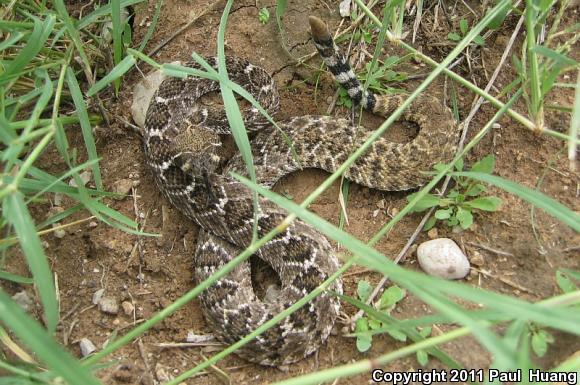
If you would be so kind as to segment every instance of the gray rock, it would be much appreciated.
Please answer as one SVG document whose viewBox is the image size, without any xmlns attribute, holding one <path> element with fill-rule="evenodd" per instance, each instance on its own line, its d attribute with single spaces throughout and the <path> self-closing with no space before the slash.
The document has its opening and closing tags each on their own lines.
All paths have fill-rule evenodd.
<svg viewBox="0 0 580 385">
<path fill-rule="evenodd" d="M 465 277 L 470 271 L 470 265 L 468 259 L 459 247 L 453 240 L 446 238 L 438 238 L 422 243 L 417 250 L 417 255 L 420 266 L 427 274 L 446 279 L 460 279 Z"/>
<path fill-rule="evenodd" d="M 130 192 L 133 185 L 133 181 L 130 179 L 120 179 L 113 184 L 113 192 L 117 193 L 118 194 L 122 194 L 122 196 L 118 196 L 114 197 L 115 199 L 120 200 L 125 198 Z"/>
<path fill-rule="evenodd" d="M 29 297 L 28 293 L 24 290 L 13 295 L 12 298 L 24 311 L 27 311 L 32 307 L 33 303 L 32 299 Z"/>
<path fill-rule="evenodd" d="M 105 289 L 100 289 L 96 291 L 95 291 L 92 298 L 92 303 L 96 305 L 97 304 L 98 304 L 103 296 Z"/>
<path fill-rule="evenodd" d="M 158 70 L 150 73 L 134 87 L 133 94 L 133 101 L 131 107 L 131 114 L 136 125 L 142 128 L 144 127 L 145 117 L 151 98 L 161 83 L 167 76 Z M 171 64 L 182 64 L 178 60 Z"/>
<path fill-rule="evenodd" d="M 119 305 L 116 299 L 115 298 L 107 297 L 102 297 L 98 303 L 99 308 L 102 312 L 110 314 L 117 314 L 119 310 Z"/>
<path fill-rule="evenodd" d="M 92 342 L 92 341 L 87 338 L 82 338 L 79 343 L 80 348 L 82 357 L 86 357 L 98 349 L 96 347 Z"/>
<path fill-rule="evenodd" d="M 133 315 L 135 309 L 132 303 L 128 301 L 123 301 L 121 304 L 122 309 L 123 307 L 123 311 L 126 315 L 131 316 Z"/>
</svg>

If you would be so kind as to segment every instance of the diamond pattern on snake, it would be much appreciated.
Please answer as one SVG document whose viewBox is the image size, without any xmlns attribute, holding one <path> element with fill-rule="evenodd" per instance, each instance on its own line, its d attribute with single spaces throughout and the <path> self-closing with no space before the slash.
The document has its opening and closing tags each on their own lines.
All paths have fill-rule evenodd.
<svg viewBox="0 0 580 385">
<path fill-rule="evenodd" d="M 217 82 L 191 76 L 186 78 L 169 78 L 163 81 L 151 101 L 146 116 L 143 145 L 147 161 L 158 187 L 168 200 L 201 228 L 194 260 L 194 278 L 201 283 L 251 244 L 254 221 L 252 192 L 229 175 L 231 170 L 245 175 L 246 169 L 240 155 L 235 155 L 220 172 L 218 151 L 221 135 L 231 132 L 224 112 L 207 109 L 199 100 L 205 95 L 220 90 Z M 339 268 L 339 261 L 328 240 L 311 226 L 296 219 L 289 227 L 258 250 L 255 254 L 272 267 L 281 279 L 280 293 L 272 299 L 260 300 L 252 287 L 249 262 L 242 263 L 230 273 L 217 281 L 200 295 L 204 315 L 218 338 L 228 345 L 236 342 L 316 288 Z M 348 120 L 329 116 L 297 116 L 279 125 L 293 145 L 295 158 L 286 139 L 254 108 L 246 108 L 243 117 L 246 129 L 256 132 L 251 142 L 258 183 L 269 188 L 285 175 L 304 168 L 319 168 L 332 173 L 346 160 L 351 151 L 364 142 L 373 131 L 362 127 L 353 127 Z M 422 172 L 430 170 L 435 163 L 449 161 L 454 153 L 459 132 L 449 109 L 431 96 L 421 96 L 404 112 L 404 118 L 419 125 L 419 134 L 409 143 L 394 143 L 380 137 L 345 173 L 346 178 L 362 185 L 381 190 L 405 190 L 419 187 L 428 180 Z M 340 303 L 334 293 L 342 293 L 342 282 L 336 279 L 328 290 L 240 349 L 237 354 L 250 361 L 264 365 L 281 366 L 295 362 L 315 352 L 327 339 L 339 313 Z M 310 16 L 309 21 L 314 44 L 327 67 L 355 103 L 375 114 L 386 117 L 404 101 L 405 96 L 377 95 L 363 89 L 342 53 L 334 42 L 325 22 Z M 226 63 L 230 79 L 245 88 L 272 115 L 278 110 L 279 97 L 275 82 L 265 70 L 241 58 L 228 57 Z M 262 197 L 257 218 L 258 237 L 262 237 L 279 224 L 288 213 Z M 217 59 L 207 59 L 212 67 L 217 68 Z M 187 62 L 187 67 L 200 68 L 195 62 Z"/>
</svg>

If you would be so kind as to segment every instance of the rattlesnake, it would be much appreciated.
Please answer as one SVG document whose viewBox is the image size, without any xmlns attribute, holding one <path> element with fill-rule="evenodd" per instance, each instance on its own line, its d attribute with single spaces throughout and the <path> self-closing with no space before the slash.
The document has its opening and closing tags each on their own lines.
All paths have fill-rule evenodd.
<svg viewBox="0 0 580 385">
<path fill-rule="evenodd" d="M 157 90 L 148 108 L 143 139 L 146 160 L 162 193 L 180 210 L 201 227 L 194 263 L 194 278 L 200 282 L 222 267 L 251 243 L 254 212 L 251 190 L 230 177 L 231 170 L 245 175 L 245 166 L 240 155 L 234 156 L 220 173 L 219 168 L 220 134 L 230 134 L 224 111 L 204 107 L 199 100 L 203 95 L 219 90 L 219 84 L 206 78 L 167 78 Z M 280 293 L 273 299 L 258 300 L 252 288 L 249 263 L 243 263 L 200 295 L 204 315 L 219 339 L 228 344 L 234 343 L 314 289 L 338 268 L 339 262 L 326 238 L 306 223 L 296 219 L 286 230 L 264 245 L 256 254 L 276 271 L 281 281 Z M 269 188 L 283 176 L 302 168 L 319 168 L 332 172 L 370 135 L 371 130 L 352 126 L 347 120 L 326 116 L 300 116 L 279 124 L 287 139 L 252 107 L 245 110 L 244 119 L 247 130 L 259 131 L 251 142 L 258 183 Z M 347 178 L 362 185 L 383 190 L 404 190 L 423 185 L 427 179 L 421 172 L 430 170 L 435 163 L 448 161 L 454 152 L 458 131 L 449 110 L 432 97 L 425 96 L 416 100 L 404 115 L 405 119 L 416 123 L 421 129 L 415 139 L 405 144 L 394 143 L 381 138 L 344 173 Z M 329 335 L 339 311 L 339 301 L 332 292 L 342 293 L 342 282 L 336 279 L 324 293 L 240 349 L 237 353 L 252 362 L 277 366 L 292 363 L 316 351 Z M 404 100 L 404 96 L 379 96 L 364 90 L 335 44 L 325 24 L 319 19 L 311 16 L 310 24 L 314 42 L 324 62 L 355 103 L 376 114 L 387 116 Z M 278 109 L 278 93 L 274 82 L 265 70 L 239 58 L 228 57 L 226 63 L 230 79 L 244 87 L 272 114 Z M 288 213 L 266 200 L 259 199 L 258 236 L 262 237 L 282 221 Z M 217 68 L 217 59 L 206 59 L 212 67 Z M 196 62 L 188 62 L 187 67 L 201 68 Z"/>
</svg>

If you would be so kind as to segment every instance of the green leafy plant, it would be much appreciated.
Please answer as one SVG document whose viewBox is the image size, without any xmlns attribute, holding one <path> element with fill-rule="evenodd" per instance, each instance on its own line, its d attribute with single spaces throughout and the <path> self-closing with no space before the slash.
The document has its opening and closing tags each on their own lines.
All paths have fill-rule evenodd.
<svg viewBox="0 0 580 385">
<path fill-rule="evenodd" d="M 377 330 L 381 330 L 388 333 L 394 338 L 400 341 L 406 341 L 406 335 L 397 329 L 390 327 L 376 318 L 369 315 L 365 315 L 357 320 L 355 326 L 355 332 L 360 333 L 357 337 L 356 344 L 358 351 L 363 352 L 369 350 L 372 345 L 372 334 L 364 332 Z M 376 310 L 384 313 L 389 314 L 399 301 L 401 301 L 406 295 L 406 291 L 395 285 L 385 290 L 377 303 L 374 304 Z M 372 291 L 372 287 L 369 282 L 362 280 L 358 282 L 357 294 L 361 302 L 365 302 L 369 297 Z"/>
<path fill-rule="evenodd" d="M 266 7 L 262 7 L 264 8 L 261 8 L 258 14 L 258 18 L 261 24 L 267 24 L 270 18 L 270 14 L 267 8 Z"/>
<path fill-rule="evenodd" d="M 556 281 L 561 290 L 565 293 L 569 293 L 579 290 L 578 283 L 580 283 L 580 271 L 575 271 L 568 269 L 561 269 L 556 272 Z"/>
<path fill-rule="evenodd" d="M 362 71 L 357 76 L 362 83 L 367 84 L 370 90 L 381 93 L 405 93 L 404 89 L 386 86 L 390 82 L 403 82 L 408 78 L 407 73 L 395 70 L 394 67 L 398 64 L 407 60 L 411 55 L 401 57 L 394 55 L 386 58 L 382 64 L 373 69 L 371 67 L 371 63 L 367 63 Z M 346 89 L 342 87 L 339 90 L 337 104 L 349 108 L 353 105 Z"/>
<path fill-rule="evenodd" d="M 548 345 L 554 342 L 555 340 L 553 336 L 545 330 L 540 328 L 536 324 L 531 324 L 529 328 L 529 335 L 531 338 L 531 346 L 533 351 L 538 357 L 542 357 L 546 354 L 548 349 Z"/>
<path fill-rule="evenodd" d="M 459 33 L 455 32 L 450 32 L 447 36 L 449 40 L 456 42 L 461 41 L 465 36 L 469 30 L 469 26 L 467 20 L 463 18 L 460 21 L 459 25 L 460 29 Z M 478 45 L 482 46 L 486 43 L 484 39 L 481 35 L 477 35 L 473 40 L 474 43 Z"/>
<path fill-rule="evenodd" d="M 422 197 L 416 204 L 413 209 L 416 212 L 422 212 L 433 207 L 439 207 L 434 214 L 425 225 L 426 230 L 432 228 L 438 220 L 442 221 L 449 226 L 459 226 L 464 229 L 469 228 L 473 223 L 473 210 L 491 211 L 492 212 L 497 210 L 503 201 L 499 197 L 491 196 L 479 196 L 486 191 L 486 186 L 476 180 L 467 177 L 453 176 L 455 183 L 455 187 L 451 189 L 445 197 L 439 197 L 429 193 Z M 490 154 L 474 164 L 471 168 L 471 172 L 476 172 L 486 174 L 492 174 L 495 163 L 495 157 Z M 459 160 L 455 165 L 455 169 L 460 173 L 463 169 L 463 160 Z M 413 200 L 417 193 L 407 196 L 409 202 Z M 439 165 L 434 168 L 439 171 L 442 168 Z"/>
</svg>

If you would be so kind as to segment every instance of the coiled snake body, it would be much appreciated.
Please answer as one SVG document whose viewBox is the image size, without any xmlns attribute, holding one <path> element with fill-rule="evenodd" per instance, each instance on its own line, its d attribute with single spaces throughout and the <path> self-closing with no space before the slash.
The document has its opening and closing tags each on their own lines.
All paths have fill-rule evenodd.
<svg viewBox="0 0 580 385">
<path fill-rule="evenodd" d="M 219 160 L 215 150 L 220 144 L 219 134 L 230 133 L 224 112 L 208 110 L 199 103 L 201 96 L 220 89 L 218 82 L 194 77 L 165 79 L 154 96 L 147 111 L 143 140 L 147 162 L 161 191 L 173 204 L 201 227 L 194 263 L 194 278 L 203 281 L 251 244 L 254 214 L 251 191 L 228 175 L 230 171 L 245 174 L 245 165 L 239 155 L 233 157 L 222 172 L 217 171 Z M 296 220 L 283 232 L 259 249 L 256 254 L 276 271 L 281 281 L 280 293 L 273 299 L 258 300 L 252 288 L 249 263 L 243 263 L 200 295 L 204 314 L 220 340 L 229 344 L 234 343 L 314 289 L 338 269 L 339 263 L 327 239 L 317 231 L 300 220 Z M 372 132 L 362 127 L 353 127 L 347 120 L 326 116 L 299 116 L 279 125 L 293 144 L 296 161 L 285 138 L 254 109 L 250 108 L 243 117 L 248 130 L 260 130 L 251 143 L 258 182 L 270 188 L 281 177 L 301 168 L 319 168 L 333 172 Z M 404 115 L 404 119 L 416 122 L 421 129 L 415 139 L 405 144 L 393 143 L 381 138 L 345 172 L 345 176 L 356 183 L 383 190 L 404 190 L 422 185 L 427 178 L 420 172 L 430 170 L 435 163 L 448 161 L 454 152 L 458 131 L 449 110 L 432 97 L 421 97 L 413 103 Z M 339 311 L 339 300 L 331 293 L 324 293 L 240 349 L 237 353 L 255 363 L 278 366 L 292 363 L 316 351 L 327 338 Z M 379 96 L 363 90 L 345 58 L 334 43 L 326 25 L 312 16 L 310 22 L 314 42 L 322 58 L 339 83 L 345 87 L 354 102 L 379 115 L 388 116 L 405 98 L 400 96 Z M 262 69 L 242 59 L 229 57 L 226 62 L 230 79 L 244 87 L 272 114 L 278 108 L 278 94 L 272 78 Z M 282 221 L 288 213 L 262 198 L 258 218 L 258 235 L 262 237 Z M 334 292 L 342 293 L 342 284 L 338 279 L 328 288 Z M 208 59 L 209 63 L 217 69 L 216 59 Z M 200 68 L 191 61 L 188 66 Z"/>
</svg>

